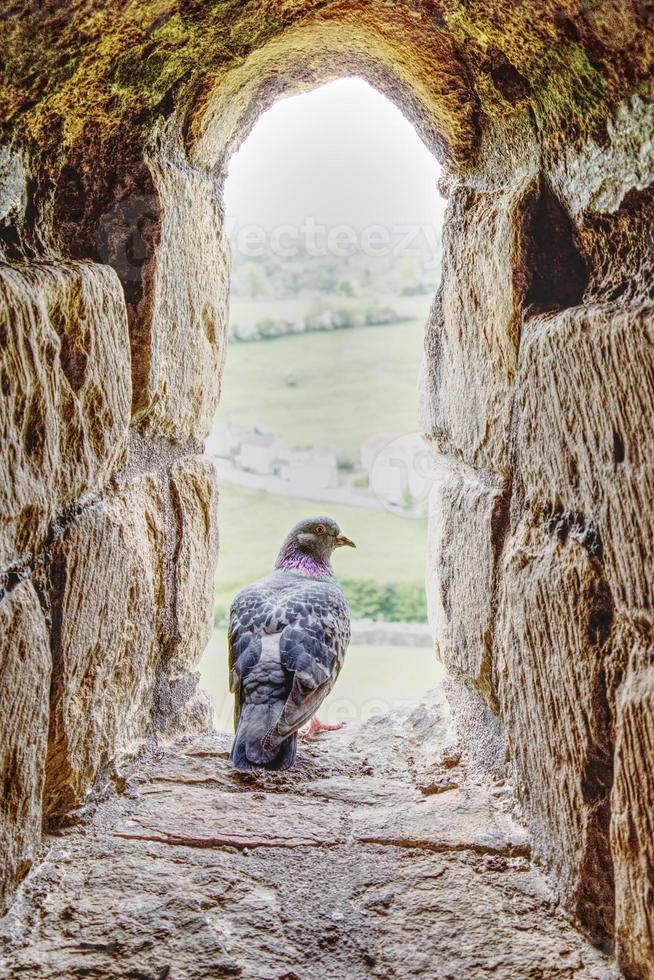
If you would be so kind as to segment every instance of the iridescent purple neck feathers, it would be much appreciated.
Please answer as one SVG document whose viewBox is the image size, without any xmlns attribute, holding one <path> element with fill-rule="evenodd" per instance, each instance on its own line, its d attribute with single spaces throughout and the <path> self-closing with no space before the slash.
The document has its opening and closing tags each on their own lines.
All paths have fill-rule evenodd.
<svg viewBox="0 0 654 980">
<path fill-rule="evenodd" d="M 298 550 L 297 545 L 293 541 L 282 548 L 275 565 L 275 569 L 290 571 L 313 578 L 334 577 L 333 569 L 328 559 L 322 559 Z"/>
</svg>

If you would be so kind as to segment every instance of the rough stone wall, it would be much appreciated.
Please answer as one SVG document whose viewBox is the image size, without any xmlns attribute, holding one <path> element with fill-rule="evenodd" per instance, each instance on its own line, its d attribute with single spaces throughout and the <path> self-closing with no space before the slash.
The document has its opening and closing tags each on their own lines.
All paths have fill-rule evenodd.
<svg viewBox="0 0 654 980">
<path fill-rule="evenodd" d="M 54 259 L 7 263 L 0 266 L 0 374 L 2 389 L 0 480 L 0 716 L 3 735 L 0 759 L 4 791 L 0 807 L 0 833 L 3 861 L 0 877 L 0 905 L 5 902 L 38 853 L 42 824 L 77 807 L 112 774 L 116 758 L 156 734 L 202 729 L 210 725 L 210 714 L 193 670 L 210 635 L 213 577 L 217 546 L 215 474 L 211 463 L 196 453 L 197 443 L 182 445 L 144 438 L 131 430 L 131 365 L 126 306 L 119 278 L 108 265 Z M 173 386 L 171 403 L 186 401 Z M 178 420 L 168 412 L 171 429 Z"/>
<path fill-rule="evenodd" d="M 471 691 L 488 733 L 487 712 L 496 716 L 495 745 L 484 749 L 493 768 L 501 752 L 516 784 L 537 856 L 551 872 L 561 899 L 599 945 L 615 951 L 627 977 L 652 977 L 654 931 L 652 825 L 652 576 L 649 552 L 653 501 L 651 412 L 654 401 L 654 363 L 651 270 L 654 254 L 651 220 L 654 197 L 654 106 L 639 97 L 620 103 L 600 145 L 591 137 L 576 151 L 547 154 L 537 162 L 528 137 L 519 164 L 451 181 L 443 286 L 428 327 L 424 426 L 449 475 L 435 488 L 431 505 L 430 600 L 438 648 L 452 675 L 452 697 L 462 715 L 461 734 L 477 762 L 479 725 L 471 724 Z M 511 143 L 498 126 L 490 159 L 511 160 Z M 494 237 L 501 223 L 509 233 Z"/>
<path fill-rule="evenodd" d="M 48 740 L 49 690 L 51 671 L 51 661 L 47 626 L 38 597 L 31 582 L 26 581 L 19 584 L 0 604 L 0 711 L 3 723 L 3 737 L 0 751 L 3 779 L 3 795 L 0 807 L 0 838 L 3 860 L 0 888 L 3 901 L 30 866 L 38 852 L 41 835 L 45 758 Z"/>
<path fill-rule="evenodd" d="M 449 198 L 442 287 L 434 303 L 426 338 L 422 428 L 447 472 L 431 503 L 429 600 L 438 649 L 450 671 L 450 696 L 475 763 L 513 774 L 538 856 L 551 873 L 560 899 L 600 946 L 615 947 L 626 976 L 649 977 L 654 956 L 652 792 L 652 433 L 653 116 L 654 12 L 650 3 L 613 0 L 543 2 L 332 0 L 196 3 L 78 0 L 73 18 L 65 5 L 15 2 L 1 21 L 0 115 L 1 385 L 0 523 L 2 719 L 17 719 L 2 762 L 6 776 L 2 834 L 9 855 L 1 886 L 5 896 L 36 854 L 41 818 L 73 807 L 109 773 L 116 755 L 154 729 L 170 733 L 202 724 L 206 716 L 191 673 L 207 634 L 216 535 L 214 474 L 198 452 L 217 403 L 224 355 L 228 264 L 221 222 L 220 187 L 227 161 L 262 111 L 277 98 L 344 74 L 361 74 L 397 103 L 444 165 L 442 187 Z"/>
</svg>

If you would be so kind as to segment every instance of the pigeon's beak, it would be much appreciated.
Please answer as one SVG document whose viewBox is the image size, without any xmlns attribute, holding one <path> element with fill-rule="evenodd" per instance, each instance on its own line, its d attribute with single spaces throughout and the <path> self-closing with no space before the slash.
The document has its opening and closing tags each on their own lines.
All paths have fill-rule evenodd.
<svg viewBox="0 0 654 980">
<path fill-rule="evenodd" d="M 354 548 L 356 547 L 355 543 L 350 539 L 341 533 L 336 537 L 337 545 L 340 546 L 348 546 Z"/>
</svg>

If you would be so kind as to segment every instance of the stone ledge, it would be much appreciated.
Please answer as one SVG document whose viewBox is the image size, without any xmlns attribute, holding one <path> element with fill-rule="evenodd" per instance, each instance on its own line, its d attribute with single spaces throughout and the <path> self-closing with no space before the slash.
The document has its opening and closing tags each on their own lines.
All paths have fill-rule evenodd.
<svg viewBox="0 0 654 980">
<path fill-rule="evenodd" d="M 102 976 L 161 976 L 163 971 L 192 980 L 213 976 L 239 976 L 244 980 L 287 977 L 467 977 L 491 975 L 499 980 L 541 976 L 570 980 L 617 980 L 618 974 L 565 920 L 540 872 L 528 862 L 524 833 L 510 819 L 510 801 L 503 801 L 492 786 L 476 785 L 457 761 L 438 762 L 450 743 L 442 694 L 412 712 L 387 715 L 301 746 L 297 769 L 287 773 L 236 773 L 226 759 L 230 738 L 217 733 L 186 739 L 125 770 L 125 792 L 92 809 L 50 846 L 47 860 L 26 879 L 10 913 L 0 925 L 7 968 L 46 979 L 88 972 Z M 418 756 L 434 778 L 445 768 L 460 788 L 426 799 L 421 796 L 414 767 Z"/>
</svg>

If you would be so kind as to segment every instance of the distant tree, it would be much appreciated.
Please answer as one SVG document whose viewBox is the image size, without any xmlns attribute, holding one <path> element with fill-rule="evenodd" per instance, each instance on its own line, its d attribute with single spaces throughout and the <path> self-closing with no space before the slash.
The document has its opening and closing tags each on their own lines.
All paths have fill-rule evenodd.
<svg viewBox="0 0 654 980">
<path fill-rule="evenodd" d="M 427 622 L 427 611 L 425 591 L 423 584 L 413 583 L 396 584 L 378 582 L 372 579 L 343 579 L 341 583 L 349 603 L 352 619 L 369 619 L 394 622 Z"/>
<path fill-rule="evenodd" d="M 332 312 L 332 324 L 335 329 L 347 329 L 355 327 L 355 317 L 353 312 L 347 309 L 342 308 Z"/>
<path fill-rule="evenodd" d="M 381 306 L 374 302 L 366 308 L 364 312 L 364 323 L 369 326 L 386 325 L 399 322 L 405 319 L 393 308 L 389 306 Z"/>
<path fill-rule="evenodd" d="M 247 262 L 240 271 L 239 280 L 239 293 L 244 297 L 254 299 L 259 299 L 269 297 L 272 292 L 268 278 L 265 271 L 259 264 L 252 262 Z"/>
<path fill-rule="evenodd" d="M 256 323 L 256 330 L 260 339 L 269 339 L 287 335 L 292 332 L 292 322 L 282 319 L 277 319 L 270 317 L 260 319 Z"/>
<path fill-rule="evenodd" d="M 402 495 L 402 508 L 406 511 L 412 511 L 415 506 L 415 500 L 407 484 L 404 488 Z"/>
</svg>

